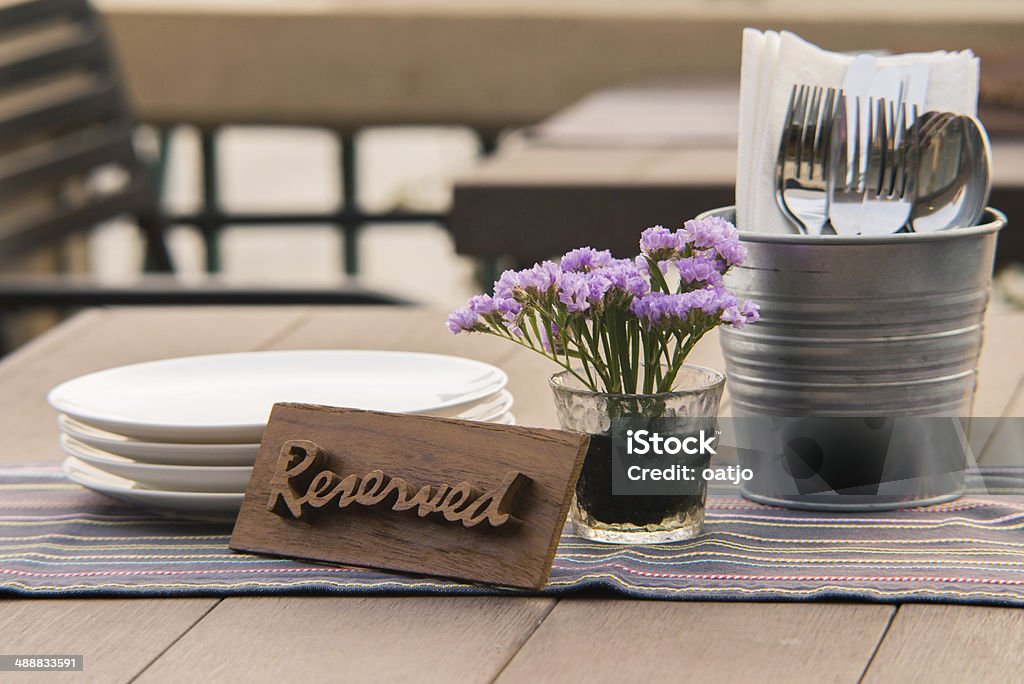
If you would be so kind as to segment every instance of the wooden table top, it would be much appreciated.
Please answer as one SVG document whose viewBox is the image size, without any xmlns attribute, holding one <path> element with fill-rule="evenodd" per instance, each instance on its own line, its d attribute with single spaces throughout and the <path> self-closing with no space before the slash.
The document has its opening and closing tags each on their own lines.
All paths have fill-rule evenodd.
<svg viewBox="0 0 1024 684">
<path fill-rule="evenodd" d="M 378 124 L 467 124 L 493 131 L 512 125 L 534 123 L 595 90 L 649 77 L 738 78 L 742 27 L 785 28 L 836 51 L 884 47 L 896 53 L 972 47 L 985 63 L 981 78 L 986 92 L 1009 102 L 1020 102 L 1021 31 L 1024 9 L 1004 0 L 921 0 L 820 3 L 809 13 L 805 0 L 739 0 L 708 2 L 633 0 L 624 3 L 569 0 L 95 0 L 108 22 L 136 113 L 147 122 L 320 124 L 344 128 Z"/>
<path fill-rule="evenodd" d="M 1024 674 L 1024 610 L 927 604 L 659 602 L 595 596 L 568 598 L 458 597 L 275 597 L 174 599 L 56 599 L 0 600 L 0 651 L 10 654 L 82 654 L 85 664 L 82 682 L 228 681 L 279 682 L 299 680 L 370 682 L 518 682 L 803 681 L 1007 681 Z M 45 403 L 46 392 L 57 383 L 86 372 L 132 362 L 194 354 L 269 349 L 368 348 L 454 353 L 497 364 L 509 373 L 518 421 L 529 426 L 557 426 L 546 379 L 554 367 L 545 359 L 492 338 L 448 335 L 441 310 L 347 308 L 145 308 L 86 311 L 0 362 L 0 432 L 6 436 L 0 463 L 53 463 L 61 459 L 54 413 Z M 1024 333 L 1024 313 L 990 313 L 980 365 L 976 416 L 1024 415 L 1024 367 L 1019 352 Z M 694 363 L 724 368 L 716 340 L 708 339 L 691 356 Z M 26 672 L 23 681 L 41 681 Z"/>
<path fill-rule="evenodd" d="M 635 253 L 637 233 L 645 227 L 658 224 L 674 227 L 702 212 L 735 203 L 739 84 L 726 79 L 697 81 L 678 78 L 642 81 L 596 91 L 507 141 L 498 152 L 456 178 L 452 206 L 447 224 L 460 254 L 490 258 L 506 256 L 523 265 L 564 252 L 582 243 L 610 250 L 619 257 Z M 990 204 L 1006 213 L 1011 221 L 1024 211 L 1024 142 L 1017 130 L 1013 135 L 992 135 L 993 187 Z M 1004 231 L 999 240 L 998 264 L 1024 259 L 1024 233 Z"/>
</svg>

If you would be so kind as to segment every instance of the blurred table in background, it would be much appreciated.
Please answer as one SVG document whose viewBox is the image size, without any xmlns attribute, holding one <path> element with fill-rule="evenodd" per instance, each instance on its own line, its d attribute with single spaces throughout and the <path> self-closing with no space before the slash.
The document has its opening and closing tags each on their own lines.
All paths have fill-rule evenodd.
<svg viewBox="0 0 1024 684">
<path fill-rule="evenodd" d="M 607 89 L 590 95 L 538 125 L 528 129 L 471 172 L 457 178 L 449 224 L 458 252 L 492 260 L 504 257 L 521 264 L 552 257 L 582 244 L 609 249 L 619 257 L 635 254 L 637 234 L 644 227 L 656 225 L 676 226 L 706 210 L 733 204 L 736 169 L 736 137 L 738 121 L 738 85 L 665 82 Z M 1016 135 L 993 134 L 994 188 L 990 204 L 1014 218 L 1024 215 L 1024 128 Z M 1007 230 L 1000 236 L 998 262 L 1024 261 L 1024 231 Z"/>
<path fill-rule="evenodd" d="M 356 197 L 355 133 L 363 127 L 385 125 L 463 125 L 480 133 L 484 153 L 492 149 L 499 131 L 540 121 L 595 91 L 654 78 L 684 79 L 691 83 L 735 82 L 740 68 L 742 27 L 787 29 L 832 50 L 884 49 L 895 52 L 972 48 L 983 60 L 981 96 L 989 129 L 1024 135 L 1024 42 L 1024 5 L 1003 0 L 867 0 L 813 4 L 801 0 L 635 1 L 549 0 L 93 0 L 107 21 L 139 120 L 163 127 L 191 123 L 203 129 L 204 169 L 216 168 L 213 129 L 224 124 L 322 125 L 341 134 L 346 198 Z M 664 119 L 655 135 L 624 135 L 620 125 L 605 151 L 593 134 L 575 140 L 564 128 L 539 132 L 536 149 L 504 155 L 459 186 L 451 220 L 461 252 L 495 258 L 501 245 L 516 243 L 512 256 L 523 261 L 541 258 L 582 241 L 617 247 L 616 238 L 648 223 L 667 222 L 732 201 L 733 145 L 720 138 L 712 144 L 693 144 L 692 136 L 665 135 Z M 347 273 L 358 272 L 356 231 L 367 221 L 443 220 L 443 215 L 368 215 L 351 206 L 337 216 L 286 217 L 339 223 L 344 232 Z M 213 236 L 228 219 L 218 210 L 216 187 L 204 183 L 204 212 L 185 221 Z M 209 270 L 217 270 L 216 240 L 208 239 Z M 997 194 L 993 204 L 1013 211 Z M 583 239 L 572 224 L 587 226 Z M 711 128 L 721 134 L 725 128 L 713 120 Z M 243 217 L 278 222 L 282 217 Z"/>
<path fill-rule="evenodd" d="M 536 122 L 595 90 L 651 77 L 737 78 L 742 27 L 785 28 L 832 50 L 888 49 L 895 52 L 972 47 L 981 57 L 983 98 L 1012 107 L 1024 101 L 1021 77 L 1024 5 L 1003 0 L 921 0 L 809 3 L 799 0 L 727 0 L 715 1 L 643 0 L 594 2 L 590 0 L 93 0 L 108 22 L 140 120 L 155 123 L 249 123 L 316 124 L 339 128 L 386 124 L 464 124 L 483 131 Z"/>
</svg>

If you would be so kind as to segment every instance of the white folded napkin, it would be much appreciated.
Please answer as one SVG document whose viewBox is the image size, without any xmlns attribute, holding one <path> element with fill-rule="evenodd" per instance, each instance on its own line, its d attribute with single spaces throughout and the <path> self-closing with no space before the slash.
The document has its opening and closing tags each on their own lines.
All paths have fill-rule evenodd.
<svg viewBox="0 0 1024 684">
<path fill-rule="evenodd" d="M 797 233 L 797 229 L 784 216 L 776 203 L 774 175 L 779 143 L 792 86 L 798 84 L 839 88 L 854 55 L 831 52 L 818 47 L 789 32 L 761 31 L 749 28 L 744 30 L 742 51 L 736 193 L 737 225 L 741 230 L 775 233 Z M 925 109 L 976 115 L 980 60 L 969 50 L 955 52 L 942 51 L 877 57 L 878 68 L 924 63 L 930 67 Z"/>
</svg>

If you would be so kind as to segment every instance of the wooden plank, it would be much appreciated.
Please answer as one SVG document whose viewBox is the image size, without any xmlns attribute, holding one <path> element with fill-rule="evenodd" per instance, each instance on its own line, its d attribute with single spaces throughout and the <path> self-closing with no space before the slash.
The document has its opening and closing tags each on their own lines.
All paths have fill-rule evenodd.
<svg viewBox="0 0 1024 684">
<path fill-rule="evenodd" d="M 306 311 L 310 312 L 272 343 L 268 348 L 279 349 L 395 349 L 402 348 L 428 352 L 434 351 L 432 342 L 444 329 L 445 319 L 438 310 L 412 307 L 397 308 L 388 306 L 378 307 L 318 307 Z"/>
<path fill-rule="evenodd" d="M 548 681 L 555 675 L 560 682 L 669 682 L 690 681 L 707 683 L 747 681 L 770 682 L 857 682 L 895 610 L 892 606 L 825 603 L 688 603 L 595 599 L 561 600 L 499 677 L 499 684 Z"/>
<path fill-rule="evenodd" d="M 0 600 L 0 644 L 4 654 L 33 655 L 76 655 L 84 657 L 83 671 L 76 681 L 103 682 L 128 681 L 135 673 L 140 672 L 216 604 L 217 598 L 172 599 L 95 600 L 60 598 L 25 600 Z M 15 673 L 5 672 L 0 678 L 5 682 L 37 682 L 56 677 L 36 672 Z"/>
<path fill-rule="evenodd" d="M 532 589 L 543 588 L 547 579 L 588 443 L 588 437 L 560 432 L 370 411 L 281 403 L 273 408 L 230 544 L 236 550 L 417 573 Z"/>
<path fill-rule="evenodd" d="M 738 82 L 734 79 L 714 79 L 703 83 L 696 79 L 641 82 L 595 92 L 529 129 L 529 140 L 534 146 L 629 148 L 718 148 L 735 150 L 738 130 Z M 729 176 L 730 181 L 735 175 L 735 155 L 733 155 L 733 167 Z"/>
<path fill-rule="evenodd" d="M 456 182 L 463 188 L 508 187 L 524 188 L 535 187 L 572 187 L 589 186 L 614 188 L 629 185 L 709 186 L 731 188 L 735 182 L 736 164 L 735 141 L 732 146 L 672 147 L 672 140 L 667 138 L 661 142 L 663 148 L 625 148 L 621 145 L 569 147 L 555 147 L 544 141 L 497 155 L 457 178 Z M 637 123 L 638 130 L 644 130 L 643 121 Z"/>
<path fill-rule="evenodd" d="M 998 0 L 929 3 L 927 31 L 919 30 L 922 18 L 916 6 L 877 0 L 855 3 L 824 3 L 812 14 L 798 0 L 770 0 L 754 3 L 700 3 L 647 0 L 623 3 L 498 1 L 482 2 L 405 0 L 380 3 L 346 1 L 285 3 L 262 0 L 225 0 L 185 3 L 174 0 L 100 0 L 96 4 L 105 15 L 140 117 L 148 121 L 211 123 L 322 123 L 337 126 L 395 123 L 473 123 L 495 130 L 514 124 L 536 122 L 596 89 L 669 73 L 700 78 L 734 78 L 739 71 L 741 31 L 744 26 L 783 26 L 830 49 L 842 51 L 882 45 L 895 52 L 922 51 L 972 45 L 984 62 L 983 89 L 1009 100 L 1018 90 L 1022 14 L 1016 4 Z M 228 85 L 221 75 L 233 75 Z"/>
<path fill-rule="evenodd" d="M 1004 465 L 1019 466 L 1024 465 L 1024 453 L 1021 448 L 1024 443 L 1024 406 L 1024 379 L 1018 385 L 1000 419 L 979 421 L 971 424 L 970 439 L 976 450 L 981 445 L 980 451 L 974 452 L 983 466 L 997 466 Z"/>
<path fill-rule="evenodd" d="M 655 157 L 633 182 L 638 183 L 662 184 L 672 187 L 683 186 L 733 189 L 736 176 L 736 150 L 733 145 L 727 148 L 667 150 Z M 704 209 L 712 209 L 717 207 L 709 204 Z"/>
<path fill-rule="evenodd" d="M 181 355 L 255 349 L 295 326 L 304 315 L 304 310 L 278 308 L 244 309 L 161 309 L 87 311 L 35 340 L 0 363 L 0 429 L 20 448 L 0 450 L 0 463 L 57 462 L 61 456 L 57 441 L 56 414 L 44 401 L 51 386 L 82 373 L 120 364 Z M 85 681 L 129 681 L 209 611 L 217 599 L 174 599 L 6 600 L 0 603 L 0 642 L 5 653 L 46 654 L 72 653 L 85 656 Z M 27 676 L 25 681 L 40 681 L 37 674 Z"/>
<path fill-rule="evenodd" d="M 972 415 L 983 417 L 1000 417 L 1010 408 L 1010 401 L 1018 387 L 1024 379 L 1024 363 L 1020 360 L 1021 342 L 1024 338 L 1024 316 L 1019 312 L 992 312 L 988 314 L 985 321 L 984 341 L 978 365 L 978 382 Z M 1008 414 L 1009 415 L 1024 415 L 1024 413 Z"/>
<path fill-rule="evenodd" d="M 508 599 L 500 597 L 257 597 L 226 599 L 141 676 L 138 682 L 189 681 L 245 682 L 337 681 L 393 684 L 397 682 L 490 682 L 550 609 L 551 601 L 544 599 Z"/>
<path fill-rule="evenodd" d="M 865 682 L 914 682 L 945 681 L 996 682 L 1019 681 L 1024 677 L 1024 650 L 1021 645 L 1024 634 L 1024 611 L 1014 608 L 944 605 L 909 604 L 901 606 L 866 674 Z"/>
<path fill-rule="evenodd" d="M 456 179 L 459 183 L 476 186 L 558 186 L 566 184 L 578 184 L 615 185 L 631 183 L 660 157 L 658 150 L 603 147 L 561 148 L 530 145 L 522 148 L 504 152 L 484 161 L 462 177 Z"/>
<path fill-rule="evenodd" d="M 655 130 L 667 120 L 666 113 L 657 108 L 639 109 L 645 102 L 640 91 L 640 97 L 634 97 L 638 115 L 625 120 L 608 119 L 617 126 L 627 126 L 637 136 L 645 136 L 645 142 L 623 139 L 618 130 L 611 131 L 607 140 L 576 141 L 545 138 L 528 138 L 518 145 L 511 144 L 501 152 L 456 177 L 456 183 L 467 188 L 553 186 L 559 188 L 595 186 L 612 188 L 630 185 L 671 185 L 680 188 L 699 186 L 732 188 L 736 175 L 736 142 L 710 138 L 703 141 L 684 139 L 701 135 L 712 136 L 718 133 L 720 124 L 710 111 L 702 127 L 693 128 L 691 123 L 677 117 L 674 129 Z M 992 144 L 994 187 L 1019 188 L 1024 182 L 1024 143 L 1011 139 L 996 139 Z M 584 100 L 566 111 L 579 107 L 582 115 L 599 117 L 603 114 Z M 677 89 L 677 96 L 689 98 L 699 97 L 702 93 L 686 87 Z M 542 137 L 545 125 L 559 124 L 557 115 L 539 125 Z M 591 133 L 583 126 L 577 133 L 583 138 Z M 560 136 L 567 139 L 574 133 L 568 128 Z M 601 91 L 596 97 L 616 91 Z M 731 95 L 738 100 L 738 92 Z"/>
<path fill-rule="evenodd" d="M 1024 338 L 1024 316 L 1016 312 L 991 312 L 986 318 L 984 343 L 978 366 L 978 384 L 972 412 L 979 420 L 971 421 L 968 434 L 976 458 L 984 465 L 1024 465 L 1019 456 L 1022 435 L 1020 421 L 996 421 L 1002 417 L 1024 417 L 1024 366 L 1020 361 L 1020 340 Z"/>
<path fill-rule="evenodd" d="M 78 335 L 97 324 L 96 319 L 105 314 L 98 310 L 88 310 L 78 314 L 34 339 L 28 344 L 24 344 L 0 359 L 0 379 L 5 379 L 8 375 L 20 372 L 22 367 L 30 364 L 34 361 L 58 352 L 61 348 L 71 343 Z"/>
</svg>

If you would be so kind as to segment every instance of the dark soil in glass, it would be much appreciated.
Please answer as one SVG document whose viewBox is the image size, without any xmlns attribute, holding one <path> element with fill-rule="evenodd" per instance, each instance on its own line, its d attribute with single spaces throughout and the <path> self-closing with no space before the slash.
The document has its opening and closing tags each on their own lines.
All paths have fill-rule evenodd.
<svg viewBox="0 0 1024 684">
<path fill-rule="evenodd" d="M 702 508 L 707 484 L 700 478 L 692 485 L 700 492 L 695 494 L 663 495 L 612 495 L 613 479 L 612 438 L 608 436 L 592 435 L 589 448 L 576 485 L 577 504 L 593 518 L 604 523 L 615 524 L 629 524 L 640 526 L 659 524 L 666 518 L 694 508 Z M 703 463 L 701 469 L 709 464 Z"/>
</svg>

